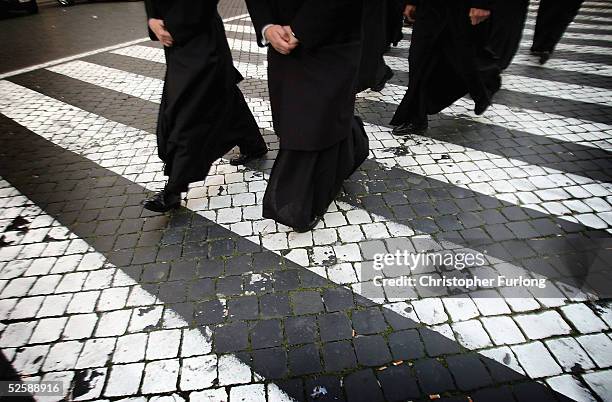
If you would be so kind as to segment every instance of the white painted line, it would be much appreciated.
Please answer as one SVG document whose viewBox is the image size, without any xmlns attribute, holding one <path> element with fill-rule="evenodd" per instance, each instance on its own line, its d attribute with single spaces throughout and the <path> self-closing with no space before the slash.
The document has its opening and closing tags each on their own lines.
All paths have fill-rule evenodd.
<svg viewBox="0 0 612 402">
<path fill-rule="evenodd" d="M 149 40 L 151 40 L 147 37 L 114 45 L 75 55 L 31 66 L 24 68 L 1 74 L 0 75 L 0 80 L 9 77 L 44 68 L 64 63 L 81 58 L 97 54 L 114 50 L 120 48 L 144 42 Z"/>
</svg>

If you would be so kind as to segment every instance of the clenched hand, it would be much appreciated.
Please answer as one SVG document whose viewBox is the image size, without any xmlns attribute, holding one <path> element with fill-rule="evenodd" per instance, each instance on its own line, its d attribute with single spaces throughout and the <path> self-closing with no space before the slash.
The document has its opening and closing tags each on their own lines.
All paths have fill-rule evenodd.
<svg viewBox="0 0 612 402">
<path fill-rule="evenodd" d="M 266 39 L 272 46 L 275 50 L 284 55 L 290 54 L 292 50 L 296 48 L 298 44 L 297 40 L 292 36 L 290 28 L 286 29 L 279 25 L 273 25 L 266 29 L 265 33 Z"/>
</svg>

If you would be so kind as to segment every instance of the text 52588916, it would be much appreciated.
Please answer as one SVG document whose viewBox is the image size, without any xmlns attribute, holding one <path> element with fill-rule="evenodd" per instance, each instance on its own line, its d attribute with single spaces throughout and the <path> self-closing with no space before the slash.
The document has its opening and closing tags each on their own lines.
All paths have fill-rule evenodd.
<svg viewBox="0 0 612 402">
<path fill-rule="evenodd" d="M 40 396 L 64 396 L 63 383 L 60 381 L 51 381 L 31 382 L 23 381 L 25 382 L 17 381 L 0 381 L 0 396 L 12 397 L 17 396 L 29 396 L 33 395 Z"/>
</svg>

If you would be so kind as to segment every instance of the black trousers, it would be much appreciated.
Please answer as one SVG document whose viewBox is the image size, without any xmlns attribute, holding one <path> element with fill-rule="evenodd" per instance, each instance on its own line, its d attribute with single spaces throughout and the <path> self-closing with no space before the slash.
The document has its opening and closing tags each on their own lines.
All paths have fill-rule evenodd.
<svg viewBox="0 0 612 402">
<path fill-rule="evenodd" d="M 545 51 L 552 52 L 562 37 L 570 23 L 572 22 L 578 13 L 584 0 L 540 0 L 536 25 L 531 51 Z"/>
</svg>

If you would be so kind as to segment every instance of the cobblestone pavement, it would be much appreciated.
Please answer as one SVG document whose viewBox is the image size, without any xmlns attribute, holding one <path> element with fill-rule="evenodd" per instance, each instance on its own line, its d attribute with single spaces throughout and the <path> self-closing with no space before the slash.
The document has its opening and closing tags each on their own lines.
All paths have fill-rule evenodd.
<svg viewBox="0 0 612 402">
<path fill-rule="evenodd" d="M 261 200 L 278 145 L 272 127 L 266 80 L 265 51 L 255 46 L 253 29 L 240 1 L 222 2 L 227 31 L 237 67 L 247 78 L 241 85 L 271 150 L 266 159 L 239 169 L 219 160 L 206 181 L 193 186 L 182 209 L 166 216 L 144 212 L 139 201 L 164 184 L 156 151 L 154 129 L 164 70 L 162 49 L 147 41 L 10 77 L 0 82 L 0 355 L 4 376 L 20 376 L 21 381 L 58 380 L 64 382 L 64 397 L 34 396 L 39 400 L 212 401 L 419 401 L 612 401 L 612 312 L 610 270 L 612 215 L 612 2 L 588 0 L 550 62 L 541 68 L 528 54 L 536 4 L 532 8 L 521 51 L 504 76 L 504 85 L 490 110 L 478 118 L 469 111 L 471 102 L 463 99 L 434 118 L 426 135 L 394 138 L 388 124 L 407 82 L 407 40 L 386 57 L 396 76 L 383 92 L 361 94 L 357 108 L 367 125 L 371 149 L 370 157 L 349 181 L 316 230 L 301 235 L 261 217 Z M 370 286 L 378 255 L 399 252 L 458 252 L 484 254 L 487 263 L 459 270 L 422 264 L 414 269 L 391 264 L 382 269 L 386 278 L 498 277 L 543 279 L 546 288 L 502 286 L 460 287 Z"/>
</svg>

